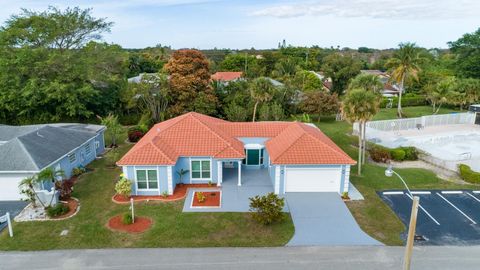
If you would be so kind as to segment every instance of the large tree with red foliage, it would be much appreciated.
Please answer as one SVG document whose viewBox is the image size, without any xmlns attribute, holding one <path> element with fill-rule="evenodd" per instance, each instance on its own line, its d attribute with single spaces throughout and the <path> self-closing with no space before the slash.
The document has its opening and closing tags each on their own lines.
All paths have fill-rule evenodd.
<svg viewBox="0 0 480 270">
<path fill-rule="evenodd" d="M 165 66 L 166 71 L 170 74 L 170 85 L 173 102 L 169 112 L 174 116 L 190 111 L 195 111 L 206 114 L 214 114 L 218 100 L 210 84 L 209 62 L 205 56 L 200 52 L 196 50 L 179 50 L 174 52 L 170 60 Z"/>
</svg>

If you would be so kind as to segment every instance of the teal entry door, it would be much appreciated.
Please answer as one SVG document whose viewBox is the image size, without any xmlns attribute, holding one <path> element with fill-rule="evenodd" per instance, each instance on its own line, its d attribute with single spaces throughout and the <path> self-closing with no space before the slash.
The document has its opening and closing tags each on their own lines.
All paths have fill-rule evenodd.
<svg viewBox="0 0 480 270">
<path fill-rule="evenodd" d="M 260 150 L 258 149 L 247 149 L 247 165 L 259 165 L 260 163 Z"/>
</svg>

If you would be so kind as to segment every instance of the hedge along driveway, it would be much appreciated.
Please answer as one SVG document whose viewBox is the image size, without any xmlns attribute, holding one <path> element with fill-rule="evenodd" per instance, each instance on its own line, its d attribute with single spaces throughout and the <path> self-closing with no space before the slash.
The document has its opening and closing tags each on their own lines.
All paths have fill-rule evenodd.
<svg viewBox="0 0 480 270">
<path fill-rule="evenodd" d="M 4 231 L 0 236 L 0 250 L 33 250 L 87 248 L 153 247 L 203 247 L 226 246 L 280 246 L 286 244 L 293 235 L 294 228 L 289 214 L 285 214 L 284 222 L 270 226 L 259 225 L 253 221 L 248 213 L 182 213 L 183 201 L 173 202 L 140 202 L 135 205 L 136 215 L 141 216 L 147 216 L 153 219 L 154 223 L 150 230 L 142 234 L 130 234 L 110 231 L 105 225 L 111 217 L 128 211 L 128 205 L 118 205 L 112 202 L 111 198 L 114 192 L 114 184 L 121 172 L 119 168 L 109 169 L 106 165 L 107 159 L 95 160 L 91 165 L 95 171 L 82 175 L 77 184 L 73 195 L 80 200 L 81 208 L 78 214 L 73 218 L 62 221 L 28 222 L 14 223 L 14 238 L 10 238 Z M 119 150 L 121 157 L 132 145 L 121 145 Z M 61 230 L 69 230 L 68 236 L 60 236 Z"/>
</svg>

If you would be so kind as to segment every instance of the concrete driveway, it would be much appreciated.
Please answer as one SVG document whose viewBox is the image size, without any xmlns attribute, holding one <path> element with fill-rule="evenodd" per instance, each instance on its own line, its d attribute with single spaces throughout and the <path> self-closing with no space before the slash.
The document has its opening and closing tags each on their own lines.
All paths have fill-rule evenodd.
<svg viewBox="0 0 480 270">
<path fill-rule="evenodd" d="M 295 233 L 293 237 L 287 245 L 292 246 L 326 245 L 333 246 L 360 245 L 382 245 L 381 243 L 372 238 L 362 231 L 343 201 L 337 193 L 323 193 L 306 192 L 302 193 L 286 193 L 287 202 L 295 227 Z"/>
<path fill-rule="evenodd" d="M 8 212 L 9 212 L 12 220 L 13 222 L 13 218 L 17 215 L 26 207 L 28 203 L 24 201 L 0 201 L 0 216 L 2 216 Z M 6 221 L 5 223 L 0 223 L 0 233 L 7 225 Z"/>
</svg>

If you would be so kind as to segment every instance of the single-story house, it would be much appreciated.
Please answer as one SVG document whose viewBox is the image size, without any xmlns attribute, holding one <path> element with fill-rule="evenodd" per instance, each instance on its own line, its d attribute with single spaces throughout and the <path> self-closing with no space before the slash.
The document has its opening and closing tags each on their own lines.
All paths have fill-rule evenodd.
<svg viewBox="0 0 480 270">
<path fill-rule="evenodd" d="M 34 175 L 47 168 L 52 168 L 55 170 L 63 170 L 66 178 L 70 177 L 74 168 L 85 166 L 92 161 L 105 150 L 104 135 L 105 127 L 100 125 L 82 124 L 59 123 L 57 124 L 51 124 L 16 126 L 0 125 L 0 201 L 13 200 L 19 200 L 23 198 L 20 192 L 19 185 L 22 180 L 26 178 Z M 52 188 L 44 185 L 43 187 L 38 187 L 39 190 Z"/>
<path fill-rule="evenodd" d="M 232 81 L 236 81 L 242 79 L 243 73 L 244 72 L 221 72 L 220 71 L 211 75 L 211 80 L 216 82 L 219 83 L 225 84 L 225 85 Z"/>
<path fill-rule="evenodd" d="M 124 176 L 133 182 L 132 195 L 150 195 L 173 194 L 177 184 L 213 183 L 221 187 L 225 170 L 235 171 L 234 185 L 242 186 L 242 173 L 246 170 L 267 170 L 274 192 L 279 195 L 288 192 L 347 192 L 349 187 L 350 166 L 356 163 L 314 125 L 297 122 L 231 122 L 192 112 L 157 124 L 127 153 L 116 164 L 122 167 Z M 182 170 L 188 173 L 180 176 Z"/>
</svg>

